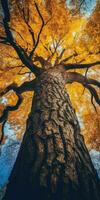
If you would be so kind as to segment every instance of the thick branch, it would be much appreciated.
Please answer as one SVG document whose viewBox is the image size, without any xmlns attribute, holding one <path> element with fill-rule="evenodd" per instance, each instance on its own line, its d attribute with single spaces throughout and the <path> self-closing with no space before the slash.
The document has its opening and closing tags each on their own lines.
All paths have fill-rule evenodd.
<svg viewBox="0 0 100 200">
<path fill-rule="evenodd" d="M 46 61 L 42 56 L 35 55 L 34 60 L 35 63 L 36 61 L 40 62 L 41 66 L 44 68 L 48 63 L 47 59 Z"/>
<path fill-rule="evenodd" d="M 12 84 L 10 85 L 0 93 L 0 96 L 2 96 L 9 92 L 11 90 L 12 90 L 16 93 L 21 94 L 24 92 L 29 91 L 33 91 L 35 88 L 35 82 L 37 81 L 33 80 L 29 82 L 25 82 L 20 86 L 19 87 L 15 84 Z"/>
<path fill-rule="evenodd" d="M 24 65 L 28 67 L 31 71 L 32 72 L 36 75 L 39 75 L 42 71 L 43 70 L 37 67 L 37 66 L 33 64 L 32 59 L 31 61 L 27 54 L 22 47 L 21 47 L 16 43 L 14 37 L 13 39 L 13 35 L 10 29 L 10 25 L 9 27 L 10 21 L 10 14 L 8 6 L 8 0 L 1 0 L 1 4 L 3 9 L 4 14 L 3 23 L 7 39 L 8 43 L 10 43 L 10 44 L 15 50 L 21 60 Z"/>
<path fill-rule="evenodd" d="M 74 81 L 84 84 L 92 84 L 100 88 L 100 82 L 97 81 L 97 80 L 90 78 L 86 78 L 88 77 L 84 76 L 81 74 L 77 72 L 69 72 L 66 74 L 67 82 L 68 83 L 73 83 Z"/>
<path fill-rule="evenodd" d="M 79 64 L 81 63 L 77 64 L 79 63 L 69 64 L 63 65 L 66 70 L 77 69 L 83 69 L 88 68 L 88 69 L 96 65 L 100 65 L 100 61 L 97 61 L 97 62 L 86 64 Z"/>
</svg>

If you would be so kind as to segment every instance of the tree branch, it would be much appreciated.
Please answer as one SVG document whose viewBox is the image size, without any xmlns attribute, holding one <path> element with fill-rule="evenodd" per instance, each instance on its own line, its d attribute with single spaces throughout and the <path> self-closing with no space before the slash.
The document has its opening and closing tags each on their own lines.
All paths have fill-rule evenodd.
<svg viewBox="0 0 100 200">
<path fill-rule="evenodd" d="M 71 59 L 74 58 L 74 59 L 78 56 L 78 52 L 77 54 L 76 50 L 74 50 L 74 53 L 66 58 L 65 58 L 62 60 L 61 61 L 59 64 L 68 65 L 64 62 L 66 62 Z M 85 60 L 81 59 L 83 60 L 79 62 L 81 62 Z"/>
<path fill-rule="evenodd" d="M 38 61 L 44 69 L 45 67 L 45 65 L 49 64 L 47 63 L 49 62 L 42 57 L 43 56 L 38 56 L 36 53 L 34 57 L 34 62 Z"/>
<path fill-rule="evenodd" d="M 59 62 L 61 59 L 63 55 L 66 50 L 67 49 L 62 49 L 61 53 L 58 55 L 55 61 L 55 65 L 60 64 L 62 63 L 60 62 L 59 64 Z"/>
<path fill-rule="evenodd" d="M 21 95 L 17 93 L 18 100 L 16 105 L 14 106 L 8 106 L 4 109 L 3 114 L 0 118 L 0 123 L 1 123 L 5 120 L 7 120 L 8 114 L 9 111 L 13 111 L 17 110 L 22 102 L 22 96 Z"/>
<path fill-rule="evenodd" d="M 17 94 L 22 94 L 24 92 L 29 91 L 33 91 L 35 88 L 36 84 L 34 83 L 36 83 L 36 79 L 33 79 L 35 80 L 25 82 L 20 86 L 18 88 L 17 84 L 12 84 L 10 85 L 1 92 L 0 91 L 0 96 L 2 96 L 9 92 L 11 90 L 13 90 L 16 94 L 19 93 Z"/>
<path fill-rule="evenodd" d="M 32 58 L 35 51 L 39 43 L 41 34 L 43 30 L 44 26 L 48 25 L 46 24 L 49 22 L 51 18 L 48 20 L 47 21 L 47 22 L 44 22 L 44 19 L 42 15 L 36 2 L 34 2 L 35 6 L 36 9 L 40 18 L 42 23 L 40 29 L 36 40 L 34 40 L 35 47 L 34 45 L 34 47 L 30 53 L 30 56 L 28 57 Z"/>
<path fill-rule="evenodd" d="M 82 75 L 82 74 L 75 72 L 70 72 L 66 74 L 66 83 L 71 83 L 76 82 L 81 83 L 84 87 L 88 89 L 91 94 L 91 96 L 95 99 L 96 103 L 100 105 L 100 99 L 95 88 L 92 86 L 91 85 L 91 84 L 98 87 L 100 90 L 100 82 L 97 81 L 93 79 L 89 78 L 87 78 L 87 77 Z"/>
<path fill-rule="evenodd" d="M 87 78 L 87 77 L 77 72 L 69 72 L 66 74 L 67 82 L 67 83 L 71 83 L 75 81 L 83 84 L 92 84 L 98 87 L 99 89 L 100 87 L 100 82 L 99 82 L 96 80 L 91 78 Z"/>
<path fill-rule="evenodd" d="M 32 28 L 29 23 L 29 6 L 28 9 L 28 13 L 27 11 L 28 15 L 27 18 L 26 18 L 24 10 L 24 7 L 22 11 L 23 11 L 23 14 L 21 14 L 19 3 L 18 1 L 18 3 L 16 2 L 21 15 L 21 16 L 25 23 L 28 27 L 29 32 L 32 38 L 33 44 L 34 47 L 35 43 L 35 37 L 34 32 Z"/>
<path fill-rule="evenodd" d="M 88 68 L 88 69 L 96 65 L 100 65 L 100 61 L 97 61 L 97 62 L 86 64 L 75 63 L 73 64 L 64 64 L 63 66 L 66 70 L 77 69 L 83 69 Z"/>
<path fill-rule="evenodd" d="M 2 143 L 4 136 L 4 126 L 7 120 L 9 111 L 14 111 L 18 109 L 22 102 L 22 96 L 21 95 L 17 93 L 18 99 L 18 100 L 15 106 L 7 106 L 3 112 L 2 116 L 0 118 L 0 123 L 2 123 L 2 134 L 0 140 L 0 145 Z"/>
</svg>

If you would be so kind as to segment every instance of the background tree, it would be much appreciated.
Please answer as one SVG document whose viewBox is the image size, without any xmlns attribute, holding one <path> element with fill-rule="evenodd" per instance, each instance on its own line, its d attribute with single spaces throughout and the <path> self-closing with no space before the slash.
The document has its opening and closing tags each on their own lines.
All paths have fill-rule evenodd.
<svg viewBox="0 0 100 200">
<path fill-rule="evenodd" d="M 3 70 L 3 78 L 7 77 L 8 86 L 4 85 L 2 87 L 1 95 L 5 95 L 9 94 L 9 91 L 14 91 L 10 100 L 14 99 L 14 105 L 8 102 L 8 105 L 4 108 L 3 113 L 0 118 L 0 122 L 2 123 L 2 128 L 1 143 L 4 135 L 4 127 L 7 120 L 9 111 L 13 111 L 17 110 L 23 101 L 22 94 L 27 91 L 33 91 L 29 94 L 30 99 L 34 90 L 34 98 L 33 96 L 31 111 L 28 117 L 25 133 L 19 154 L 12 172 L 4 199 L 31 199 L 35 198 L 40 199 L 52 199 L 99 199 L 99 181 L 95 170 L 92 164 L 82 136 L 80 133 L 80 129 L 75 112 L 72 106 L 68 95 L 65 90 L 65 85 L 75 82 L 82 84 L 84 88 L 87 88 L 91 95 L 91 101 L 96 111 L 97 111 L 93 101 L 94 99 L 98 105 L 100 104 L 100 100 L 95 87 L 100 88 L 100 84 L 97 80 L 87 77 L 87 71 L 94 66 L 98 66 L 100 63 L 98 60 L 98 51 L 91 53 L 89 48 L 86 46 L 86 53 L 82 56 L 82 42 L 80 38 L 80 46 L 76 49 L 79 36 L 80 25 L 80 20 L 78 14 L 75 20 L 67 8 L 65 2 L 51 1 L 48 3 L 46 0 L 44 5 L 40 0 L 38 3 L 30 1 L 11 1 L 8 7 L 8 1 L 1 0 L 1 3 L 3 11 L 3 18 L 1 32 L 3 36 L 0 37 L 1 43 L 7 45 L 7 52 L 4 50 L 3 54 L 7 53 L 8 57 L 2 58 L 5 64 L 9 64 L 6 67 L 2 65 L 1 74 Z M 66 41 L 72 27 L 71 19 L 77 22 L 79 27 L 75 29 L 74 36 L 69 37 L 69 42 Z M 93 60 L 94 62 L 85 63 L 86 61 L 86 54 L 92 57 L 89 61 Z M 86 23 L 85 17 L 81 17 L 81 25 Z M 87 69 L 87 70 L 84 76 L 82 72 L 83 69 Z M 62 18 L 58 20 L 60 13 L 63 13 Z M 13 83 L 17 79 L 18 86 Z M 28 106 L 31 107 L 31 102 L 27 102 Z M 11 71 L 11 77 L 8 76 L 9 71 Z M 72 54 L 65 53 L 69 50 Z M 44 10 L 42 15 L 40 10 Z M 11 51 L 9 56 L 8 49 Z M 26 82 L 25 79 L 31 79 Z M 67 24 L 63 22 L 67 20 Z M 79 69 L 79 72 L 74 70 Z M 72 45 L 71 50 L 69 47 Z M 82 36 L 85 36 L 84 32 Z M 17 78 L 21 75 L 21 78 Z M 30 14 L 32 10 L 32 15 Z"/>
</svg>

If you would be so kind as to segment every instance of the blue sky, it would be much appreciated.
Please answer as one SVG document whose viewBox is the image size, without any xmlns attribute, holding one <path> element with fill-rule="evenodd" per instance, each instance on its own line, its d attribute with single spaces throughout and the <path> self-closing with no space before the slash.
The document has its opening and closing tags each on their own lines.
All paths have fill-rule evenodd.
<svg viewBox="0 0 100 200">
<path fill-rule="evenodd" d="M 85 0 L 85 4 L 83 4 L 81 8 L 81 12 L 85 14 L 87 17 L 91 15 L 96 5 L 97 1 L 98 0 Z M 71 7 L 71 0 L 66 0 L 67 5 L 70 9 Z M 79 0 L 77 0 L 77 2 L 82 2 Z"/>
</svg>

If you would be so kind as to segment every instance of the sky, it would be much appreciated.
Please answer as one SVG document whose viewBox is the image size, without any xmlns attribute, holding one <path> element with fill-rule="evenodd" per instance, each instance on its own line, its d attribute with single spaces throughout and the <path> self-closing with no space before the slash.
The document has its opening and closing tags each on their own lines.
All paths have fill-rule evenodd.
<svg viewBox="0 0 100 200">
<path fill-rule="evenodd" d="M 81 13 L 84 13 L 85 16 L 89 17 L 92 13 L 96 5 L 97 1 L 98 0 L 86 0 L 83 2 L 85 2 L 81 7 Z M 70 9 L 71 7 L 71 0 L 66 0 L 67 5 Z M 78 3 L 79 1 L 79 6 L 82 0 L 77 0 Z"/>
<path fill-rule="evenodd" d="M 7 135 L 7 138 L 5 144 L 0 147 L 0 188 L 5 186 L 5 185 L 7 182 L 9 176 L 11 172 L 13 166 L 16 159 L 17 154 L 19 149 L 19 146 L 20 142 L 16 140 L 16 135 L 14 134 L 14 130 L 11 128 L 9 123 L 6 123 L 4 130 L 5 134 L 6 137 Z"/>
</svg>

